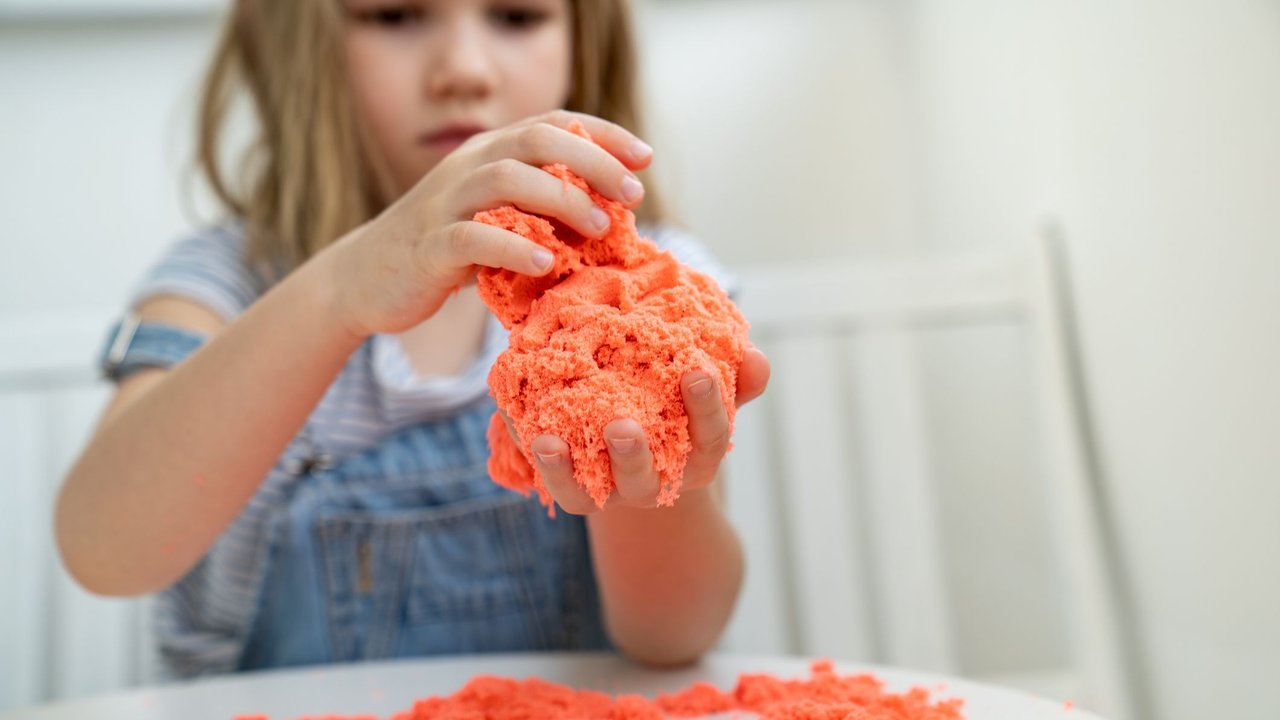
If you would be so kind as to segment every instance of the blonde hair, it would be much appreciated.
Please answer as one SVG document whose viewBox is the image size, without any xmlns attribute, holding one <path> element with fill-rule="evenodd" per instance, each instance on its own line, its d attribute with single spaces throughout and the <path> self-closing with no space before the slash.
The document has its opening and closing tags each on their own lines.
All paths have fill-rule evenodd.
<svg viewBox="0 0 1280 720">
<path fill-rule="evenodd" d="M 226 19 L 203 84 L 199 108 L 195 164 L 224 208 L 245 221 L 250 264 L 264 263 L 282 276 L 348 231 L 375 216 L 395 198 L 386 169 L 378 165 L 367 131 L 358 119 L 347 78 L 343 42 L 343 12 L 337 0 L 241 0 Z M 637 62 L 627 0 L 570 0 L 573 52 L 572 85 L 566 109 L 602 116 L 643 136 L 638 95 Z M 257 121 L 257 134 L 229 177 L 224 148 L 232 107 L 246 94 Z M 642 224 L 666 219 L 652 178 L 641 172 L 648 193 L 636 216 Z"/>
</svg>

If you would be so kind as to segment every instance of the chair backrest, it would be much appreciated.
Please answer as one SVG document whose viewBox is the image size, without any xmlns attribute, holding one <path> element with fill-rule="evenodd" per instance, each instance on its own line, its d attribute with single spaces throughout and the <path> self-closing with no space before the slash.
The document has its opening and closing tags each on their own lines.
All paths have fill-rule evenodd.
<svg viewBox="0 0 1280 720">
<path fill-rule="evenodd" d="M 767 395 L 741 411 L 728 464 L 729 512 L 743 532 L 749 563 L 744 596 L 722 644 L 725 649 L 798 653 L 959 674 L 966 674 L 948 590 L 945 543 L 918 359 L 917 338 L 924 329 L 979 327 L 993 322 L 1016 323 L 1029 342 L 1038 478 L 1049 506 L 1048 542 L 1057 561 L 1070 665 L 1059 672 L 1001 676 L 997 681 L 1065 698 L 1115 720 L 1134 719 L 1131 655 L 1121 628 L 1122 600 L 1116 588 L 1115 555 L 1100 505 L 1078 372 L 1058 282 L 1052 236 L 1047 232 L 1027 248 L 743 270 L 741 307 L 752 325 L 752 338 L 770 357 L 775 372 Z"/>
<path fill-rule="evenodd" d="M 97 377 L 91 362 L 110 325 L 108 313 L 89 311 L 0 318 L 0 457 L 4 457 L 4 476 L 0 485 L 0 624 L 0 712 L 36 703 L 120 689 L 154 676 L 156 666 L 145 618 L 147 601 L 101 598 L 84 591 L 66 574 L 56 552 L 52 526 L 54 500 L 60 481 L 84 443 L 110 395 L 110 386 Z"/>
</svg>

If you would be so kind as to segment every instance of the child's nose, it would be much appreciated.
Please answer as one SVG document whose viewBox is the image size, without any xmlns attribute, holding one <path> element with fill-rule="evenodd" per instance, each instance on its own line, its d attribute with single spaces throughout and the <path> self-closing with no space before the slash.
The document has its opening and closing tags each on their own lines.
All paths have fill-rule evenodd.
<svg viewBox="0 0 1280 720">
<path fill-rule="evenodd" d="M 428 80 L 430 93 L 436 97 L 462 96 L 467 97 L 485 96 L 492 91 L 495 82 L 493 58 L 482 29 L 471 23 L 455 23 L 439 36 L 440 44 L 429 61 Z"/>
</svg>

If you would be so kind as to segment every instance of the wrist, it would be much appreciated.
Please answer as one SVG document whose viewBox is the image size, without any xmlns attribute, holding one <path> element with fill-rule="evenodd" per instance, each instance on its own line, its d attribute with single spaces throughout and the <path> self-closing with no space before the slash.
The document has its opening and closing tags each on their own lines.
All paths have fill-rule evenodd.
<svg viewBox="0 0 1280 720">
<path fill-rule="evenodd" d="M 665 507 L 631 507 L 619 505 L 586 516 L 588 524 L 599 523 L 620 525 L 634 523 L 658 527 L 674 522 L 705 522 L 709 519 L 722 515 L 717 481 L 699 488 L 682 490 L 679 497 L 673 505 Z"/>
<path fill-rule="evenodd" d="M 373 334 L 368 324 L 362 321 L 358 312 L 360 304 L 357 300 L 358 294 L 348 287 L 351 274 L 343 270 L 352 266 L 345 259 L 350 245 L 356 240 L 357 228 L 315 255 L 298 270 L 305 277 L 309 295 L 314 298 L 317 307 L 321 308 L 326 318 L 338 329 L 345 340 L 357 346 L 361 344 Z"/>
<path fill-rule="evenodd" d="M 350 236 L 344 236 L 303 264 L 294 274 L 314 308 L 318 308 L 324 322 L 339 334 L 343 342 L 355 349 L 373 334 L 365 324 L 361 322 L 355 310 L 354 294 L 344 285 L 344 278 L 348 274 L 343 272 L 345 247 L 350 241 Z"/>
<path fill-rule="evenodd" d="M 643 509 L 620 508 L 615 516 L 612 510 L 587 516 L 589 537 L 608 634 L 621 651 L 642 662 L 663 665 L 678 664 L 693 660 L 713 645 L 731 614 L 743 577 L 743 551 L 738 535 L 721 508 L 718 487 L 714 484 L 682 494 L 671 508 Z"/>
</svg>

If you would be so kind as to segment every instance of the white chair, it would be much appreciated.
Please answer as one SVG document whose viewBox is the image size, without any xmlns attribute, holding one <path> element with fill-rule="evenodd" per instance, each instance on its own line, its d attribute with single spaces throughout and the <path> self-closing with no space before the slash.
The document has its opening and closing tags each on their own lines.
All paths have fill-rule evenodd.
<svg viewBox="0 0 1280 720">
<path fill-rule="evenodd" d="M 99 311 L 37 314 L 0 319 L 0 458 L 4 459 L 5 473 L 0 485 L 0 655 L 0 712 L 36 703 L 121 689 L 151 677 L 157 665 L 150 646 L 146 601 L 98 598 L 81 589 L 66 573 L 57 557 L 52 528 L 53 503 L 60 480 L 79 452 L 109 395 L 109 385 L 96 377 L 92 360 L 107 332 L 110 316 Z"/>
<path fill-rule="evenodd" d="M 1017 323 L 1029 345 L 1039 473 L 1025 482 L 1041 483 L 1049 508 L 1048 540 L 1057 559 L 1069 650 L 1065 667 L 975 677 L 1071 701 L 1114 720 L 1137 719 L 1135 668 L 1122 617 L 1115 553 L 1103 516 L 1074 345 L 1050 232 L 1027 248 L 742 270 L 741 308 L 752 325 L 752 339 L 770 355 L 774 373 L 768 393 L 740 413 L 728 466 L 728 508 L 745 539 L 749 571 L 740 605 L 720 647 L 738 651 L 791 652 L 966 675 L 948 591 L 946 557 L 926 406 L 919 370 L 918 337 L 923 329 L 980 327 L 994 322 Z"/>
</svg>

